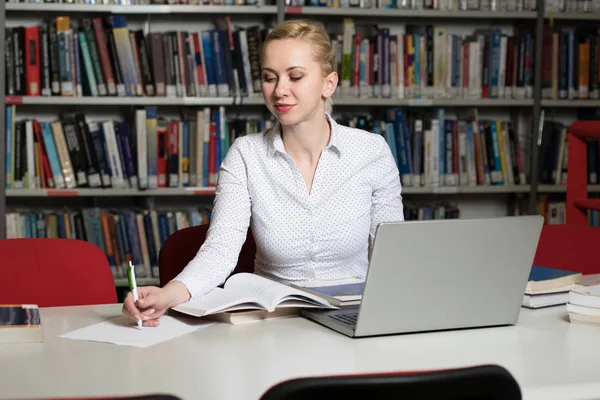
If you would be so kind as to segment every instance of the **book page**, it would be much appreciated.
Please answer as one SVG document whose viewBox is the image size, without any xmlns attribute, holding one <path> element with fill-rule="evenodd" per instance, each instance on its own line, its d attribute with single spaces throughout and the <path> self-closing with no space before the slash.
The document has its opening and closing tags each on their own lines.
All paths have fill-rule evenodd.
<svg viewBox="0 0 600 400">
<path fill-rule="evenodd" d="M 267 309 L 268 303 L 261 301 L 258 296 L 248 295 L 235 290 L 227 290 L 217 287 L 210 292 L 200 297 L 188 301 L 173 308 L 173 310 L 200 317 L 225 311 L 230 311 L 242 309 Z"/>
<path fill-rule="evenodd" d="M 240 273 L 232 276 L 226 282 L 224 287 L 226 291 L 230 290 L 242 296 L 253 297 L 259 299 L 266 304 L 268 304 L 267 311 L 273 311 L 278 305 L 283 305 L 286 300 L 294 300 L 294 305 L 297 306 L 297 301 L 305 305 L 319 305 L 325 307 L 332 307 L 327 301 L 319 297 L 262 277 L 254 274 L 246 273 Z"/>
</svg>

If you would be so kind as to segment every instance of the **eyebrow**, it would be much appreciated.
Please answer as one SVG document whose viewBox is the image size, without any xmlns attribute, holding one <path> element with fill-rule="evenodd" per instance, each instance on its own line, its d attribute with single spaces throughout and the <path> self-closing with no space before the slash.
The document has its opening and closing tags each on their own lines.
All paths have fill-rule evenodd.
<svg viewBox="0 0 600 400">
<path fill-rule="evenodd" d="M 286 71 L 289 71 L 295 69 L 302 69 L 306 70 L 306 68 L 301 66 L 293 66 L 286 69 Z M 263 71 L 267 70 L 271 72 L 276 73 L 276 71 L 272 69 L 267 67 L 263 67 L 262 69 Z"/>
</svg>

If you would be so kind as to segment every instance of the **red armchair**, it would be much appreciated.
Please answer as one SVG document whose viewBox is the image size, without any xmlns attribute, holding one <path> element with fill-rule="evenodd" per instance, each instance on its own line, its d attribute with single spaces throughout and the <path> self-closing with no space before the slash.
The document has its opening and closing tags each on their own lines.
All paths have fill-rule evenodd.
<svg viewBox="0 0 600 400">
<path fill-rule="evenodd" d="M 161 249 L 159 255 L 160 286 L 164 286 L 171 280 L 177 276 L 194 257 L 205 240 L 210 224 L 205 224 L 179 230 L 168 237 Z M 247 237 L 245 242 L 241 249 L 237 264 L 232 274 L 243 272 L 254 273 L 254 262 L 256 251 L 256 245 L 250 229 L 248 229 Z"/>
<path fill-rule="evenodd" d="M 545 225 L 542 230 L 533 264 L 554 268 L 575 271 L 590 274 L 600 273 L 600 252 L 595 248 L 600 242 L 600 228 L 589 227 L 587 210 L 600 210 L 600 199 L 589 199 L 587 187 L 588 174 L 587 169 L 587 139 L 600 138 L 600 121 L 576 121 L 569 127 L 568 148 L 568 173 L 566 199 L 566 225 Z"/>
<path fill-rule="evenodd" d="M 40 307 L 68 306 L 117 303 L 117 293 L 108 261 L 101 249 L 89 242 L 80 240 L 47 238 L 41 239 L 12 239 L 0 240 L 0 304 L 36 304 Z"/>
<path fill-rule="evenodd" d="M 600 211 L 600 199 L 589 199 L 587 187 L 588 176 L 587 169 L 587 139 L 600 139 L 600 121 L 589 121 L 577 121 L 572 124 L 569 129 L 568 144 L 568 172 L 566 202 L 566 216 L 567 224 L 582 227 L 588 226 L 588 219 L 587 210 L 593 210 Z"/>
</svg>

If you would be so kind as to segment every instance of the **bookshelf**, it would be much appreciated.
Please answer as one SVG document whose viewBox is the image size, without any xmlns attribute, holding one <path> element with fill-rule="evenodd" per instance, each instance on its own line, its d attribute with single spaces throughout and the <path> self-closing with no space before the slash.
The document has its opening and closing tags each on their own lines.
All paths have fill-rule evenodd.
<svg viewBox="0 0 600 400">
<path fill-rule="evenodd" d="M 307 17 L 340 25 L 344 18 L 354 18 L 357 24 L 371 24 L 375 21 L 383 26 L 399 24 L 441 24 L 445 21 L 458 25 L 464 23 L 478 27 L 503 26 L 531 27 L 533 37 L 542 38 L 544 23 L 549 19 L 560 21 L 594 21 L 600 19 L 600 13 L 544 12 L 544 0 L 539 0 L 537 11 L 459 11 L 416 9 L 377 9 L 286 6 L 284 1 L 273 2 L 269 5 L 247 6 L 151 4 L 143 5 L 20 3 L 1 3 L 0 16 L 5 23 L 15 16 L 26 21 L 38 21 L 44 18 L 55 18 L 60 15 L 68 15 L 75 19 L 91 16 L 123 15 L 141 23 L 146 34 L 150 33 L 157 24 L 163 31 L 177 23 L 179 16 L 188 24 L 195 18 L 206 20 L 230 16 L 234 25 L 238 19 L 248 23 L 270 24 L 280 22 L 287 18 Z M 447 108 L 461 111 L 476 108 L 484 114 L 526 114 L 531 117 L 524 129 L 529 135 L 525 141 L 531 146 L 526 156 L 529 166 L 529 178 L 526 184 L 446 186 L 432 187 L 404 187 L 403 192 L 407 197 L 422 196 L 435 202 L 463 197 L 487 201 L 498 196 L 501 202 L 514 203 L 518 197 L 528 197 L 528 213 L 536 213 L 538 193 L 564 193 L 564 185 L 542 185 L 537 182 L 539 151 L 535 141 L 543 108 L 564 109 L 600 107 L 600 100 L 552 100 L 542 98 L 542 42 L 536 39 L 532 54 L 534 60 L 532 96 L 528 98 L 362 98 L 339 95 L 341 87 L 334 99 L 334 110 L 343 113 L 367 112 L 400 107 L 412 110 Z M 222 96 L 218 97 L 172 96 L 75 97 L 7 95 L 2 97 L 2 106 L 13 105 L 27 110 L 27 114 L 44 113 L 47 120 L 49 115 L 72 109 L 85 113 L 89 111 L 102 116 L 125 113 L 139 107 L 159 107 L 172 114 L 180 110 L 195 110 L 199 107 L 217 107 L 234 108 L 236 113 L 247 109 L 260 110 L 264 104 L 261 96 Z M 7 188 L 4 183 L 0 187 L 0 238 L 5 238 L 7 203 L 18 205 L 22 201 L 45 201 L 37 198 L 57 198 L 67 203 L 78 199 L 98 203 L 131 199 L 182 203 L 209 198 L 214 195 L 214 187 L 170 187 L 154 189 L 118 188 L 24 189 Z M 6 180 L 6 142 L 4 134 L 0 144 L 0 176 Z M 6 126 L 6 116 L 4 112 L 0 115 L 0 126 Z M 6 81 L 1 79 L 0 89 L 6 94 Z M 591 185 L 589 190 L 600 191 L 600 185 Z M 5 30 L 0 33 L 0 39 L 5 42 Z M 514 205 L 509 204 L 508 210 L 514 209 Z M 4 45 L 0 52 L 4 57 Z M 116 279 L 118 285 L 124 283 Z"/>
</svg>

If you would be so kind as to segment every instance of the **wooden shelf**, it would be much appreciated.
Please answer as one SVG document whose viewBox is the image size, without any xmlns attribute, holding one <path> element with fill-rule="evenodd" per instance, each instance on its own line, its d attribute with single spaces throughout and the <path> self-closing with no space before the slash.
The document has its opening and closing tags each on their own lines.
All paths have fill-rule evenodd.
<svg viewBox="0 0 600 400">
<path fill-rule="evenodd" d="M 240 98 L 228 97 L 118 97 L 111 96 L 101 97 L 23 96 L 6 96 L 6 104 L 52 105 L 73 106 L 84 105 L 107 106 L 217 106 L 248 105 L 265 105 L 262 96 L 257 96 Z M 397 107 L 528 107 L 533 106 L 533 100 L 529 99 L 524 100 L 510 99 L 412 99 L 378 98 L 367 99 L 355 98 L 340 98 L 333 98 L 333 106 L 374 106 Z"/>
<path fill-rule="evenodd" d="M 352 7 L 348 8 L 317 7 L 309 6 L 287 6 L 285 10 L 286 14 L 293 15 L 328 16 L 351 17 L 362 17 L 371 18 L 376 17 L 383 18 L 410 19 L 414 18 L 425 19 L 508 19 L 536 19 L 536 11 L 514 12 L 474 11 L 453 11 L 431 10 L 397 9 L 365 8 Z"/>
<path fill-rule="evenodd" d="M 40 96 L 6 96 L 6 105 L 14 104 L 49 105 L 75 106 L 82 105 L 109 106 L 197 106 L 216 106 L 242 104 L 253 105 L 260 105 L 264 104 L 263 98 L 257 96 L 241 98 L 237 97 L 130 97 L 123 97 L 111 96 L 93 97 L 89 96 L 85 97 Z"/>
<path fill-rule="evenodd" d="M 424 194 L 487 194 L 510 193 L 528 193 L 530 190 L 530 185 L 505 185 L 507 186 L 499 185 L 495 186 L 489 185 L 484 186 L 451 186 L 429 187 L 403 187 L 402 191 L 403 195 Z"/>
<path fill-rule="evenodd" d="M 538 188 L 538 192 L 541 193 L 565 193 L 566 191 L 566 186 L 564 185 L 549 185 L 543 184 L 545 185 L 539 185 Z M 600 192 L 600 185 L 596 184 L 597 185 L 588 185 L 588 192 Z"/>
<path fill-rule="evenodd" d="M 571 108 L 586 107 L 592 107 L 596 108 L 600 107 L 600 100 L 572 99 L 574 100 L 541 100 L 541 107 Z"/>
<path fill-rule="evenodd" d="M 167 188 L 140 190 L 131 188 L 129 189 L 114 189 L 110 188 L 104 189 L 87 188 L 75 189 L 6 189 L 6 196 L 9 197 L 116 197 L 145 196 L 149 197 L 156 196 L 213 196 L 215 192 L 215 187 L 195 187 L 193 188 Z"/>
<path fill-rule="evenodd" d="M 555 12 L 545 11 L 545 18 L 549 19 L 551 18 L 555 20 L 566 20 L 587 21 L 596 21 L 600 20 L 600 13 L 594 13 L 572 12 Z"/>
<path fill-rule="evenodd" d="M 215 192 L 215 187 L 198 187 L 194 188 L 168 188 L 141 190 L 135 189 L 95 189 L 91 188 L 71 189 L 6 189 L 6 196 L 14 198 L 35 197 L 129 197 L 133 196 L 137 197 L 170 196 L 214 196 Z M 506 193 L 526 193 L 530 191 L 530 185 L 494 186 L 465 186 L 431 187 L 403 187 L 403 194 L 483 194 Z"/>
<path fill-rule="evenodd" d="M 33 13 L 45 12 L 68 13 L 101 13 L 124 14 L 233 14 L 244 15 L 249 14 L 270 15 L 268 14 L 276 15 L 277 11 L 277 6 L 220 6 L 198 5 L 121 5 L 87 4 L 49 3 L 6 3 L 5 6 L 7 12 L 11 11 Z"/>
</svg>

